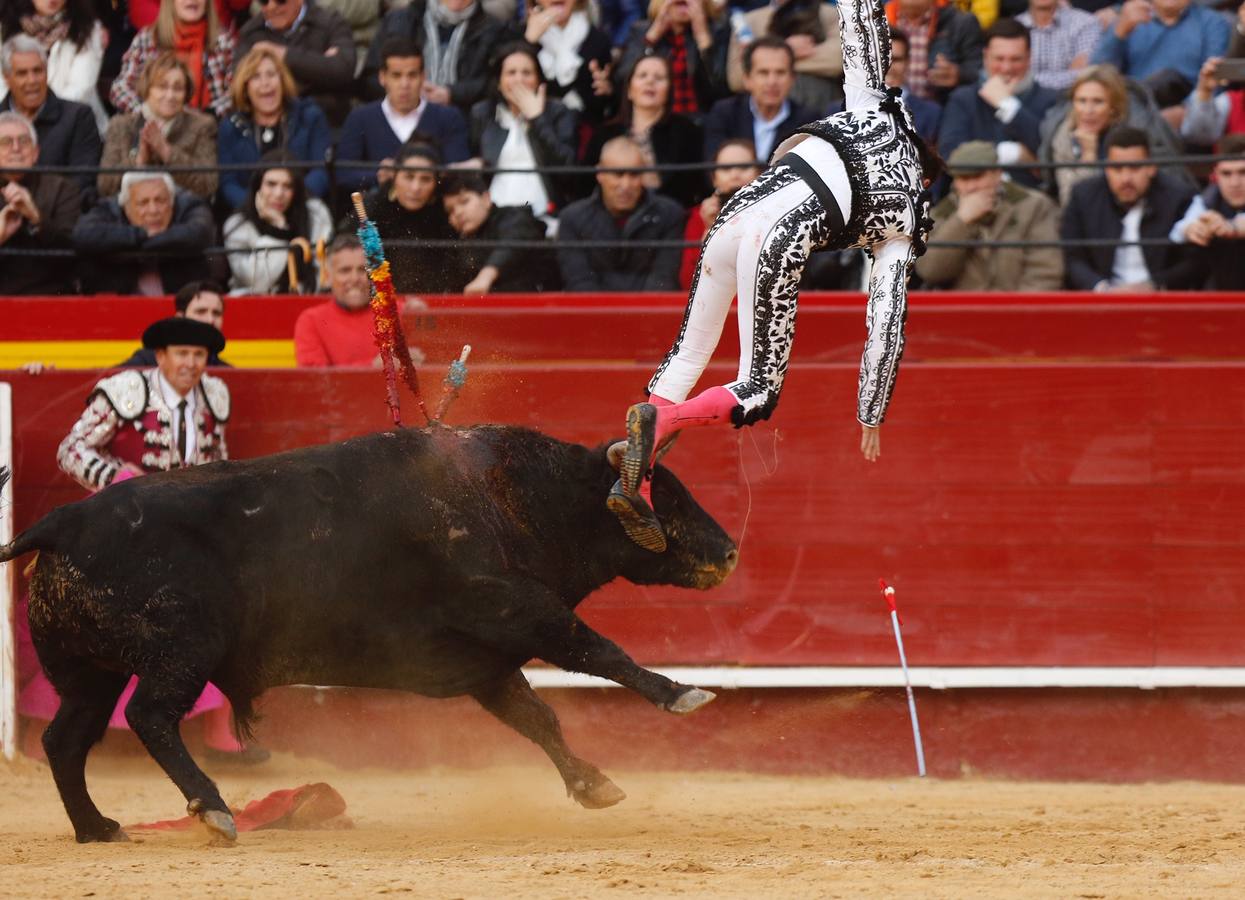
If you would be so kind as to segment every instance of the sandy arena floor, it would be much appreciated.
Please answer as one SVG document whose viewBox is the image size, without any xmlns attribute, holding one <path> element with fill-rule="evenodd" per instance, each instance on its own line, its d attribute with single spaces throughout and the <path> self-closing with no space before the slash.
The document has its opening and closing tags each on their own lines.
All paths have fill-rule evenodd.
<svg viewBox="0 0 1245 900">
<path fill-rule="evenodd" d="M 256 772 L 214 772 L 228 800 L 239 805 L 275 789 L 325 779 L 345 796 L 356 827 L 348 831 L 244 833 L 235 848 L 206 848 L 203 832 L 146 834 L 130 845 L 75 845 L 46 767 L 25 761 L 0 767 L 0 895 L 7 897 L 347 897 L 395 893 L 434 898 L 803 897 L 1046 897 L 1101 898 L 1240 896 L 1245 882 L 1245 787 L 1196 784 L 1121 786 L 953 781 L 881 781 L 630 772 L 609 773 L 630 797 L 609 811 L 584 811 L 565 799 L 552 767 L 412 773 L 334 770 L 317 763 L 282 756 Z M 94 796 L 105 813 L 128 823 L 180 815 L 180 796 L 147 759 L 103 759 L 88 770 Z"/>
</svg>

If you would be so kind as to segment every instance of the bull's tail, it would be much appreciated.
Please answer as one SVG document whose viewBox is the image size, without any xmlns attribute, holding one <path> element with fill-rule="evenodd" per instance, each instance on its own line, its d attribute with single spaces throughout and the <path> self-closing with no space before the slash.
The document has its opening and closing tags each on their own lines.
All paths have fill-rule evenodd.
<svg viewBox="0 0 1245 900">
<path fill-rule="evenodd" d="M 45 517 L 29 529 L 20 534 L 10 543 L 0 545 L 0 564 L 10 561 L 32 551 L 54 549 L 53 535 L 54 531 L 50 523 L 51 515 Z M 11 471 L 6 467 L 0 467 L 0 492 L 11 478 Z M 0 516 L 5 512 L 0 507 Z"/>
</svg>

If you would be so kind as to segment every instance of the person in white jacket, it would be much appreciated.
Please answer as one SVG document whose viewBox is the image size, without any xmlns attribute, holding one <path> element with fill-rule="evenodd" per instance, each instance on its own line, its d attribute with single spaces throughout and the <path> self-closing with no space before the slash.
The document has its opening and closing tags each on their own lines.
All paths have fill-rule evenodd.
<svg viewBox="0 0 1245 900">
<path fill-rule="evenodd" d="M 315 247 L 322 241 L 326 245 L 332 236 L 332 218 L 325 204 L 317 198 L 308 198 L 300 169 L 288 166 L 294 161 L 278 150 L 260 159 L 264 167 L 254 173 L 247 199 L 241 208 L 225 222 L 224 241 L 232 274 L 231 294 L 310 293 L 317 291 L 319 276 Z"/>
<path fill-rule="evenodd" d="M 839 0 L 846 100 L 844 112 L 805 125 L 776 149 L 771 167 L 731 197 L 710 229 L 693 282 L 680 334 L 648 385 L 649 400 L 627 410 L 627 444 L 620 461 L 620 478 L 606 500 L 632 541 L 654 552 L 665 551 L 666 539 L 651 503 L 649 474 L 656 454 L 683 428 L 729 422 L 739 427 L 770 417 L 776 407 L 788 367 L 794 335 L 799 283 L 810 254 L 820 248 L 863 248 L 872 260 L 866 317 L 868 336 L 862 357 L 856 415 L 862 427 L 860 451 L 871 462 L 879 456 L 879 429 L 891 396 L 902 351 L 908 276 L 930 230 L 928 184 L 944 170 L 941 159 L 917 134 L 897 90 L 886 87 L 891 40 L 883 0 Z M 741 353 L 736 380 L 687 399 L 708 363 L 720 337 L 727 312 L 737 295 Z"/>
<path fill-rule="evenodd" d="M 38 40 L 48 54 L 48 86 L 58 98 L 86 104 L 91 110 L 101 134 L 107 129 L 108 118 L 96 89 L 105 49 L 106 33 L 102 23 L 96 18 L 91 0 L 4 0 L 0 14 L 0 42 L 21 32 Z M 0 79 L 0 102 L 7 96 L 8 86 Z"/>
</svg>

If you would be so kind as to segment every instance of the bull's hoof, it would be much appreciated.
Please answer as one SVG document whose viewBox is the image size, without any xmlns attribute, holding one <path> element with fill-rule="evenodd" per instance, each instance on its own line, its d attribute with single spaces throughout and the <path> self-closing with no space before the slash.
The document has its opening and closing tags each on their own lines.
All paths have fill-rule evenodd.
<svg viewBox="0 0 1245 900">
<path fill-rule="evenodd" d="M 693 687 L 679 695 L 672 703 L 666 705 L 666 710 L 672 713 L 683 715 L 692 713 L 715 699 L 717 695 L 712 692 Z"/>
<path fill-rule="evenodd" d="M 642 548 L 655 553 L 663 553 L 667 548 L 666 537 L 656 516 L 651 507 L 640 496 L 626 494 L 621 478 L 616 482 L 607 498 L 607 506 L 619 521 L 628 538 Z"/>
<path fill-rule="evenodd" d="M 105 842 L 130 842 L 128 835 L 115 820 L 104 818 L 98 827 L 89 831 L 76 831 L 75 838 L 78 843 Z"/>
<path fill-rule="evenodd" d="M 570 792 L 572 797 L 583 807 L 589 809 L 601 809 L 610 807 L 620 802 L 626 798 L 626 794 L 611 781 L 603 776 L 602 780 L 589 787 L 583 780 L 579 781 L 572 786 Z"/>
<path fill-rule="evenodd" d="M 237 838 L 237 832 L 233 817 L 230 813 L 217 810 L 204 810 L 202 800 L 194 799 L 188 805 L 187 809 L 190 814 L 198 817 L 207 829 L 210 835 L 209 844 L 213 846 L 231 845 L 235 843 Z"/>
<path fill-rule="evenodd" d="M 619 469 L 624 492 L 632 496 L 637 492 L 642 479 L 647 473 L 652 463 L 656 439 L 657 407 L 649 403 L 638 403 L 628 409 L 626 422 L 627 444 Z"/>
</svg>

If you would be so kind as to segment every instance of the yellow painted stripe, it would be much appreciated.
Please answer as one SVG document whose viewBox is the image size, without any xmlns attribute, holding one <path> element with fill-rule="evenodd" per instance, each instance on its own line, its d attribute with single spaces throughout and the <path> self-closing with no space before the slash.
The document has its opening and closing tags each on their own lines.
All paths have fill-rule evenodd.
<svg viewBox="0 0 1245 900">
<path fill-rule="evenodd" d="M 94 341 L 0 341 L 0 369 L 14 369 L 31 362 L 51 364 L 60 369 L 93 369 L 110 367 L 129 357 L 139 344 L 135 341 L 98 340 Z M 231 340 L 223 355 L 226 361 L 239 368 L 293 368 L 295 364 L 293 340 Z"/>
</svg>

